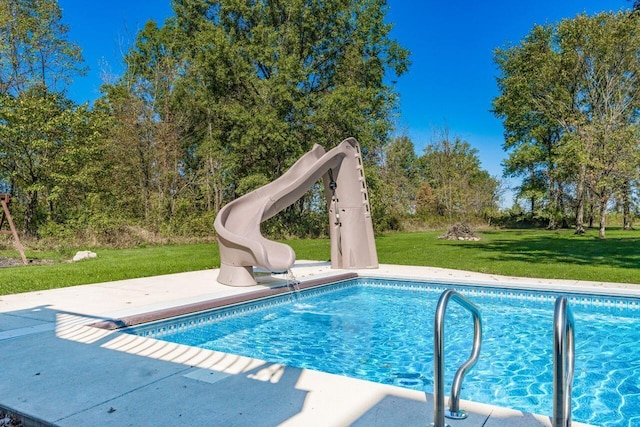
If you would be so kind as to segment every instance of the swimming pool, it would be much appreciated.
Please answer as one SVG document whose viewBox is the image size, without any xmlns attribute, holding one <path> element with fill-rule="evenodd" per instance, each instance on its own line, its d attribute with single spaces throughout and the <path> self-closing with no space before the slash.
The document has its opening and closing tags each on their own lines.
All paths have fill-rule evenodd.
<svg viewBox="0 0 640 427">
<path fill-rule="evenodd" d="M 472 300 L 482 312 L 484 330 L 480 359 L 464 380 L 461 398 L 542 414 L 550 414 L 552 407 L 552 335 L 554 302 L 559 293 L 368 278 L 360 278 L 330 285 L 231 307 L 130 328 L 127 332 L 173 342 L 253 357 L 271 362 L 312 369 L 430 392 L 433 392 L 433 317 L 439 296 L 446 289 L 455 289 Z M 568 294 L 576 323 L 576 369 L 573 392 L 573 420 L 609 427 L 640 426 L 640 298 Z M 445 374 L 447 394 L 456 369 L 469 355 L 473 333 L 473 325 L 470 314 L 454 303 L 447 310 L 445 345 Z"/>
</svg>

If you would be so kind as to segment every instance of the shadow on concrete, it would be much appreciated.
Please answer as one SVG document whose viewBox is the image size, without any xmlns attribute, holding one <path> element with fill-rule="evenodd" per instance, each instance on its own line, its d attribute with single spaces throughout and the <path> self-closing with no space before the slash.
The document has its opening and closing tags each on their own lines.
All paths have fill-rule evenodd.
<svg viewBox="0 0 640 427">
<path fill-rule="evenodd" d="M 169 425 L 194 426 L 426 426 L 433 420 L 433 398 L 431 394 L 303 369 L 294 368 L 237 355 L 208 350 L 92 327 L 86 324 L 102 319 L 39 306 L 0 315 L 24 319 L 28 323 L 35 319 L 49 319 L 48 329 L 42 331 L 16 326 L 17 335 L 4 339 L 0 335 L 0 353 L 2 357 L 0 384 L 0 407 L 22 415 L 33 425 L 82 426 L 152 426 Z M 447 421 L 451 427 L 490 426 L 550 426 L 550 419 L 466 401 L 463 406 L 471 415 L 464 421 Z"/>
<path fill-rule="evenodd" d="M 29 309 L 1 314 L 17 318 L 52 322 L 48 331 L 24 333 L 8 339 L 0 339 L 0 353 L 2 357 L 2 378 L 0 382 L 0 407 L 22 414 L 32 420 L 63 426 L 184 425 L 204 426 L 349 425 L 356 421 L 360 425 L 367 425 L 373 419 L 384 420 L 380 413 L 403 411 L 403 418 L 386 425 L 425 425 L 427 408 L 424 398 L 420 401 L 390 396 L 382 385 L 274 364 L 241 356 L 190 347 L 86 326 L 99 318 L 54 310 L 44 305 Z M 410 395 L 418 393 L 403 389 L 402 394 Z"/>
<path fill-rule="evenodd" d="M 391 425 L 404 426 L 428 426 L 433 420 L 433 400 L 432 395 L 427 395 L 427 402 L 423 402 L 396 396 L 388 396 L 375 404 L 357 420 L 351 425 L 361 427 L 377 426 L 384 427 Z"/>
</svg>

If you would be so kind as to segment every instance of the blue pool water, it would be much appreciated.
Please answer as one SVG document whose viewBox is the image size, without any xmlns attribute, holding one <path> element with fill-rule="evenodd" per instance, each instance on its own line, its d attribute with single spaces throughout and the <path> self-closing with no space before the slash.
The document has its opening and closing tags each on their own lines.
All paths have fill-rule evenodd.
<svg viewBox="0 0 640 427">
<path fill-rule="evenodd" d="M 557 293 L 360 278 L 302 292 L 132 328 L 126 332 L 178 343 L 253 357 L 267 361 L 433 392 L 433 319 L 438 298 L 445 289 L 456 289 L 480 308 L 483 320 L 483 339 L 480 359 L 464 380 L 461 398 L 550 416 L 552 408 L 552 349 L 553 309 Z M 606 427 L 640 426 L 640 299 L 571 294 L 568 299 L 575 318 L 576 365 L 573 393 L 573 420 Z M 473 323 L 470 314 L 454 303 L 449 305 L 445 325 L 445 350 L 446 394 L 457 367 L 469 357 L 473 333 Z"/>
</svg>

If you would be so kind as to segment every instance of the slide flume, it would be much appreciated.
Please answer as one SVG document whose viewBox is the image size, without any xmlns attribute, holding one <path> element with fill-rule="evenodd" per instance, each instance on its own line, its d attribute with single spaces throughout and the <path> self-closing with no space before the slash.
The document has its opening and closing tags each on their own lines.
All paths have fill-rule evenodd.
<svg viewBox="0 0 640 427">
<path fill-rule="evenodd" d="M 272 272 L 287 272 L 295 263 L 295 253 L 290 246 L 267 239 L 260 233 L 260 224 L 297 201 L 322 177 L 324 182 L 329 214 L 331 245 L 331 268 L 378 268 L 378 262 L 367 190 L 359 144 L 354 138 L 348 138 L 326 153 L 322 146 L 316 144 L 279 178 L 225 205 L 216 216 L 215 224 L 220 250 L 221 265 L 218 282 L 233 286 L 248 286 L 256 284 L 252 267 L 257 266 Z"/>
</svg>

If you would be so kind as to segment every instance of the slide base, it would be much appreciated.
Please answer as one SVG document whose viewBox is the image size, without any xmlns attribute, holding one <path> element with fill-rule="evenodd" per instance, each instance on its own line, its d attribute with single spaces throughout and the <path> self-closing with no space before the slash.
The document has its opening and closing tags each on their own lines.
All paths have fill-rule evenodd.
<svg viewBox="0 0 640 427">
<path fill-rule="evenodd" d="M 221 262 L 220 271 L 217 280 L 220 283 L 232 286 L 252 286 L 257 284 L 253 272 L 253 266 L 234 266 L 222 263 Z"/>
</svg>

